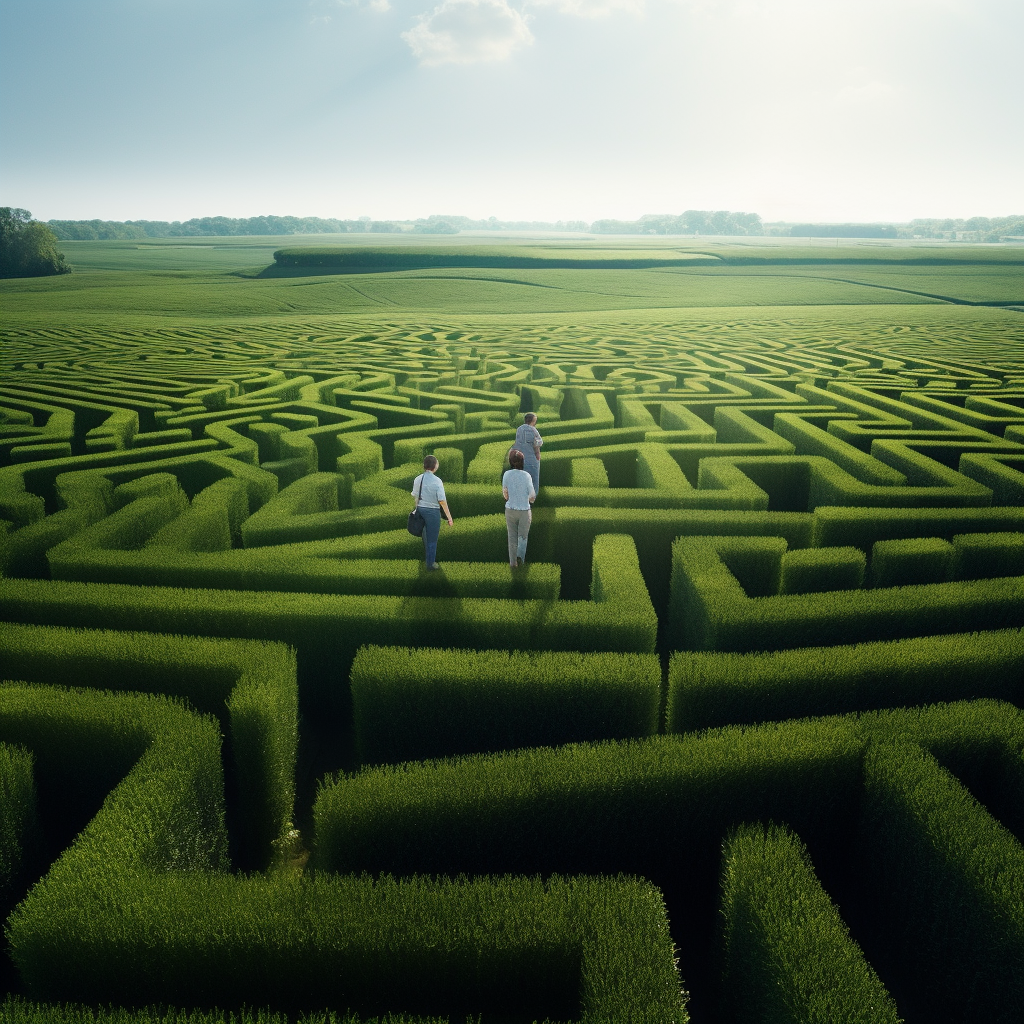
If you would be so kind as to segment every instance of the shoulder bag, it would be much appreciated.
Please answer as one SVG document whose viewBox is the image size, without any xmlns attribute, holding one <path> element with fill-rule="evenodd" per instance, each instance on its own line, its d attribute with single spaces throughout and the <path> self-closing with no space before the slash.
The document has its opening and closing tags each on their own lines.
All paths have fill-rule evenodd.
<svg viewBox="0 0 1024 1024">
<path fill-rule="evenodd" d="M 412 535 L 418 537 L 422 536 L 425 526 L 425 520 L 418 508 L 422 492 L 423 478 L 421 474 L 420 483 L 416 498 L 416 507 L 409 513 L 407 525 L 408 532 Z"/>
</svg>

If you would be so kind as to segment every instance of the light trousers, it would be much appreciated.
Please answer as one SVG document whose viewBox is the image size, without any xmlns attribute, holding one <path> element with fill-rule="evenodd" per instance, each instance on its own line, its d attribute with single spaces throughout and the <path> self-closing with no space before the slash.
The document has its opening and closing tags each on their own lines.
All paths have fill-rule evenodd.
<svg viewBox="0 0 1024 1024">
<path fill-rule="evenodd" d="M 506 507 L 505 513 L 508 537 L 508 549 L 510 566 L 515 567 L 517 563 L 517 558 L 525 560 L 527 545 L 527 541 L 532 521 L 532 510 L 528 509 L 519 510 Z"/>
</svg>

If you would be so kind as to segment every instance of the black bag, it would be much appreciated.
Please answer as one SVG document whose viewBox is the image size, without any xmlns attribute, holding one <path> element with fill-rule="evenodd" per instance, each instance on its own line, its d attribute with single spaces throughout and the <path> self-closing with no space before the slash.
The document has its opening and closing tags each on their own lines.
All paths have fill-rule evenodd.
<svg viewBox="0 0 1024 1024">
<path fill-rule="evenodd" d="M 417 506 L 409 513 L 407 525 L 408 532 L 412 535 L 418 537 L 422 536 L 425 526 L 425 520 L 418 508 L 419 501 L 422 491 L 422 485 L 423 481 L 421 474 L 420 485 L 417 494 Z"/>
</svg>

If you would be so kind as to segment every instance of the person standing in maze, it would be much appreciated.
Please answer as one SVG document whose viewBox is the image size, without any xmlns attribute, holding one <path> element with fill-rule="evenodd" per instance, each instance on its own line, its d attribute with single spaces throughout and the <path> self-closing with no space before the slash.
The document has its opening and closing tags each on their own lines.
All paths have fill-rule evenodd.
<svg viewBox="0 0 1024 1024">
<path fill-rule="evenodd" d="M 503 496 L 506 500 L 505 513 L 507 527 L 510 568 L 514 569 L 525 560 L 528 536 L 532 520 L 532 513 L 530 507 L 536 496 L 532 477 L 524 469 L 524 453 L 514 448 L 509 454 L 510 469 L 504 473 L 502 481 Z"/>
<path fill-rule="evenodd" d="M 434 474 L 438 467 L 438 460 L 430 454 L 423 459 L 423 473 L 417 476 L 414 481 L 411 493 L 417 500 L 416 504 L 425 521 L 423 533 L 426 566 L 429 571 L 437 570 L 439 566 L 436 561 L 436 551 L 440 528 L 442 510 L 450 527 L 454 524 L 447 503 L 442 480 Z"/>
<path fill-rule="evenodd" d="M 524 423 L 518 427 L 515 438 L 514 447 L 524 454 L 524 469 L 531 477 L 535 493 L 539 493 L 539 472 L 540 450 L 543 440 L 535 426 L 537 419 L 536 414 L 529 412 L 524 415 Z"/>
</svg>

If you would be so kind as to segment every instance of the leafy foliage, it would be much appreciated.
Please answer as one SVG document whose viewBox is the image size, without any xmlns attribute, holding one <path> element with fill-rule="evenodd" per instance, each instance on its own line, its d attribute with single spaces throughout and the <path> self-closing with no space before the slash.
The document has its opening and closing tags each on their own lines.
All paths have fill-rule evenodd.
<svg viewBox="0 0 1024 1024">
<path fill-rule="evenodd" d="M 46 225 L 31 219 L 29 211 L 2 206 L 0 210 L 0 278 L 21 277 L 35 277 L 69 273 L 71 268 L 66 263 L 63 255 L 56 247 L 58 239 L 52 229 Z"/>
</svg>

